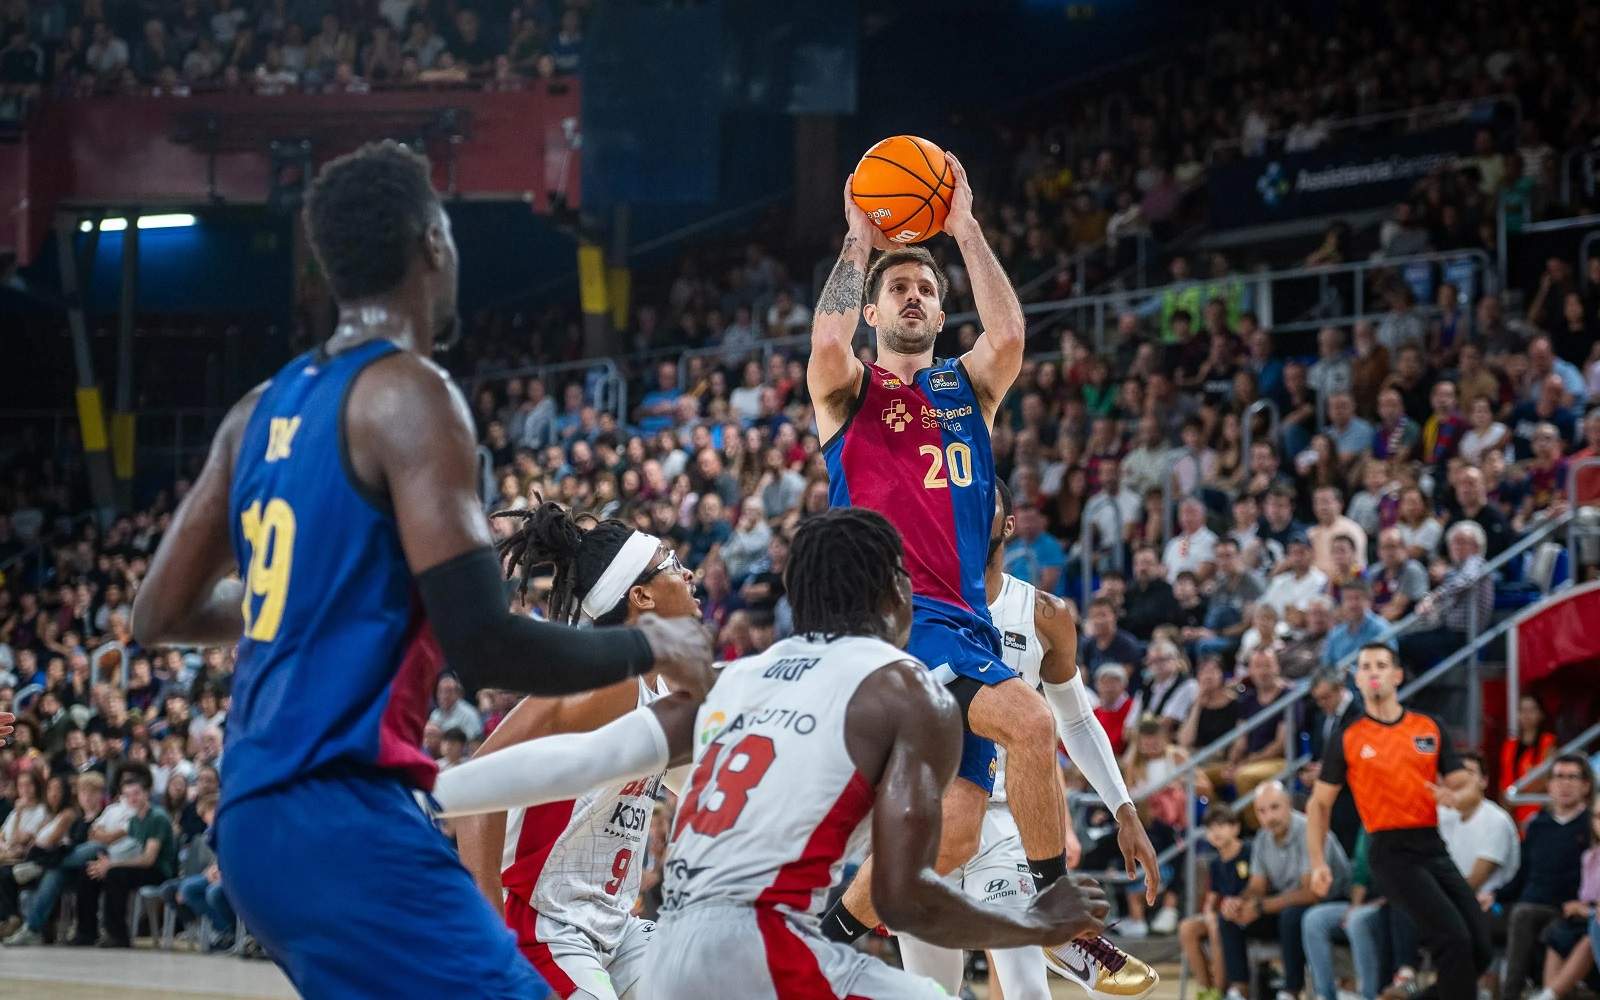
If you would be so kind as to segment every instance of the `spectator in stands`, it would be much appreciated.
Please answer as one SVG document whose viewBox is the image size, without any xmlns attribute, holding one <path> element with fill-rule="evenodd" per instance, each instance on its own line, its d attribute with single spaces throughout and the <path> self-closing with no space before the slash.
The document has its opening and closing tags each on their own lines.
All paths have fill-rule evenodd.
<svg viewBox="0 0 1600 1000">
<path fill-rule="evenodd" d="M 1129 670 L 1121 664 L 1108 662 L 1101 665 L 1094 672 L 1094 684 L 1099 700 L 1093 711 L 1097 719 L 1105 729 L 1114 752 L 1119 758 L 1123 755 L 1141 712 L 1141 703 L 1139 695 L 1130 695 L 1128 691 Z"/>
<path fill-rule="evenodd" d="M 1388 623 L 1371 610 L 1371 588 L 1364 578 L 1358 578 L 1341 586 L 1337 622 L 1330 631 L 1321 651 L 1321 662 L 1327 666 L 1343 663 L 1363 646 L 1379 640 L 1388 627 Z M 1387 643 L 1393 648 L 1398 648 L 1391 638 Z"/>
<path fill-rule="evenodd" d="M 1420 457 L 1423 462 L 1438 469 L 1443 469 L 1448 460 L 1455 455 L 1466 426 L 1457 409 L 1457 397 L 1455 383 L 1442 379 L 1434 385 L 1430 393 L 1430 403 L 1432 411 L 1422 427 L 1420 446 Z"/>
<path fill-rule="evenodd" d="M 1249 882 L 1240 896 L 1223 900 L 1219 909 L 1223 920 L 1220 927 L 1230 983 L 1249 983 L 1246 939 L 1253 937 L 1278 940 L 1283 960 L 1283 987 L 1277 993 L 1278 1000 L 1297 998 L 1305 982 L 1305 955 L 1301 923 L 1307 911 L 1321 900 L 1310 890 L 1305 816 L 1293 809 L 1289 796 L 1281 781 L 1262 785 L 1253 805 L 1260 827 L 1251 845 Z M 1350 864 L 1342 848 L 1330 833 L 1325 848 L 1334 883 L 1327 899 L 1345 899 L 1350 881 Z"/>
<path fill-rule="evenodd" d="M 1324 485 L 1316 488 L 1313 497 L 1313 511 L 1317 522 L 1306 531 L 1312 549 L 1313 565 L 1327 577 L 1337 572 L 1332 550 L 1334 539 L 1345 535 L 1354 542 L 1356 565 L 1358 570 L 1366 566 L 1367 537 L 1360 525 L 1343 514 L 1343 495 L 1338 486 Z"/>
<path fill-rule="evenodd" d="M 1544 708 L 1536 696 L 1524 693 L 1518 700 L 1517 735 L 1506 739 L 1502 745 L 1499 771 L 1499 794 L 1503 801 L 1511 786 L 1550 757 L 1557 745 L 1556 737 Z M 1538 811 L 1538 806 L 1531 804 L 1512 806 L 1512 812 L 1519 829 Z M 1537 793 L 1544 790 L 1544 781 L 1531 782 L 1524 791 Z"/>
<path fill-rule="evenodd" d="M 1584 852 L 1577 898 L 1562 903 L 1560 919 L 1549 924 L 1541 938 L 1547 946 L 1544 959 L 1543 987 L 1532 1000 L 1561 1000 L 1582 983 L 1592 983 L 1595 958 L 1590 946 L 1591 931 L 1600 899 L 1600 847 L 1591 846 Z M 1600 842 L 1600 810 L 1592 809 L 1590 815 L 1591 842 Z"/>
<path fill-rule="evenodd" d="M 1568 402 L 1568 392 L 1559 374 L 1552 372 L 1538 379 L 1530 381 L 1530 388 L 1537 393 L 1536 398 L 1524 399 L 1513 408 L 1510 417 L 1515 458 L 1525 460 L 1533 456 L 1533 438 L 1539 426 L 1547 423 L 1555 426 L 1564 442 L 1576 439 L 1576 423 Z"/>
<path fill-rule="evenodd" d="M 177 847 L 172 821 L 165 811 L 150 802 L 151 777 L 148 768 L 136 763 L 128 763 L 118 775 L 123 800 L 129 809 L 127 835 L 132 845 L 125 851 L 117 851 L 88 862 L 77 889 L 78 915 L 77 944 L 96 943 L 97 910 L 103 894 L 106 906 L 104 946 L 122 948 L 130 947 L 130 929 L 127 925 L 128 895 L 140 886 L 157 884 L 174 876 L 177 866 Z"/>
<path fill-rule="evenodd" d="M 476 709 L 462 697 L 463 691 L 461 683 L 453 674 L 444 674 L 437 682 L 435 692 L 436 706 L 430 714 L 428 721 L 444 731 L 454 728 L 460 729 L 468 740 L 476 740 L 482 737 L 482 721 Z"/>
<path fill-rule="evenodd" d="M 1316 594 L 1306 603 L 1304 627 L 1292 634 L 1274 650 L 1282 677 L 1291 680 L 1298 680 L 1312 673 L 1322 662 L 1323 648 L 1334 624 L 1334 603 L 1327 594 Z"/>
<path fill-rule="evenodd" d="M 1202 584 L 1209 580 L 1216 570 L 1214 551 L 1218 536 L 1206 526 L 1206 507 L 1199 498 L 1191 496 L 1181 501 L 1178 511 L 1178 532 L 1168 542 L 1161 560 L 1166 569 L 1168 581 L 1174 584 L 1181 573 L 1192 572 Z"/>
<path fill-rule="evenodd" d="M 1140 418 L 1138 444 L 1122 458 L 1121 468 L 1122 482 L 1127 488 L 1141 495 L 1162 488 L 1163 478 L 1167 473 L 1167 459 L 1170 449 L 1158 419 L 1153 414 Z"/>
<path fill-rule="evenodd" d="M 1348 392 L 1338 392 L 1328 397 L 1328 424 L 1325 432 L 1333 439 L 1341 463 L 1348 463 L 1372 450 L 1375 438 L 1374 426 L 1356 415 L 1355 401 Z"/>
<path fill-rule="evenodd" d="M 1431 513 L 1421 489 L 1415 486 L 1407 486 L 1400 492 L 1397 515 L 1394 525 L 1410 557 L 1420 560 L 1428 559 L 1437 550 L 1444 533 L 1443 528 Z"/>
<path fill-rule="evenodd" d="M 1484 540 L 1484 556 L 1491 560 L 1497 557 L 1516 540 L 1508 519 L 1498 506 L 1489 502 L 1483 473 L 1479 468 L 1468 467 L 1461 470 L 1455 481 L 1455 504 L 1447 507 L 1448 515 L 1445 537 L 1461 523 L 1475 524 L 1481 532 Z"/>
<path fill-rule="evenodd" d="M 1522 854 L 1516 824 L 1506 810 L 1484 797 L 1488 787 L 1487 773 L 1482 755 L 1470 750 L 1462 750 L 1459 758 L 1475 780 L 1456 792 L 1450 804 L 1439 806 L 1439 831 L 1454 862 L 1474 891 L 1481 895 L 1492 895 L 1513 879 L 1520 867 Z"/>
<path fill-rule="evenodd" d="M 1203 818 L 1205 839 L 1215 852 L 1207 864 L 1208 875 L 1199 913 L 1183 920 L 1179 928 L 1179 937 L 1190 967 L 1199 981 L 1203 993 L 1209 989 L 1213 997 L 1220 997 L 1223 989 L 1231 987 L 1230 995 L 1242 996 L 1248 988 L 1248 970 L 1240 980 L 1230 982 L 1224 960 L 1220 923 L 1220 905 L 1227 900 L 1237 901 L 1247 887 L 1250 869 L 1238 818 L 1226 803 L 1214 801 L 1207 808 Z"/>
<path fill-rule="evenodd" d="M 1596 406 L 1588 412 L 1583 425 L 1583 446 L 1570 456 L 1570 465 L 1577 466 L 1583 461 L 1600 457 L 1600 406 Z M 1600 467 L 1590 466 L 1576 469 L 1578 503 L 1590 507 L 1600 500 Z"/>
<path fill-rule="evenodd" d="M 1475 465 L 1479 464 L 1484 454 L 1491 450 L 1506 451 L 1511 445 L 1511 435 L 1506 425 L 1495 420 L 1494 404 L 1492 399 L 1484 394 L 1473 397 L 1468 413 L 1469 425 L 1462 435 L 1459 448 L 1460 455 L 1468 462 Z"/>
<path fill-rule="evenodd" d="M 1584 853 L 1592 844 L 1590 813 L 1594 797 L 1592 773 L 1583 755 L 1571 754 L 1556 758 L 1549 780 L 1550 802 L 1533 817 L 1524 834 L 1520 865 L 1514 876 L 1492 893 L 1481 892 L 1479 897 L 1486 909 L 1496 903 L 1507 910 L 1506 970 L 1502 986 L 1502 996 L 1520 996 L 1535 965 L 1543 957 L 1539 939 L 1547 926 L 1559 917 L 1561 904 L 1577 898 Z"/>
<path fill-rule="evenodd" d="M 113 34 L 111 27 L 106 21 L 96 21 L 93 28 L 93 39 L 85 54 L 85 62 L 88 69 L 97 76 L 103 87 L 118 77 L 129 62 L 129 50 L 125 41 Z"/>
<path fill-rule="evenodd" d="M 1017 534 L 1007 545 L 1005 558 L 1006 572 L 1049 593 L 1056 593 L 1066 563 L 1066 554 L 1059 540 L 1045 531 L 1045 517 L 1035 504 L 1021 502 L 1020 496 L 1016 511 Z"/>
<path fill-rule="evenodd" d="M 1487 628 L 1493 610 L 1494 596 L 1493 577 L 1482 554 L 1485 542 L 1484 531 L 1474 523 L 1464 522 L 1449 529 L 1445 537 L 1452 565 L 1441 584 L 1418 602 L 1416 612 L 1425 628 L 1408 632 L 1400 640 L 1401 658 L 1418 671 L 1427 669 L 1468 644 L 1473 632 Z M 1437 716 L 1447 722 L 1462 719 L 1460 701 L 1466 681 L 1463 672 L 1453 671 L 1424 692 L 1419 702 L 1425 700 Z"/>
<path fill-rule="evenodd" d="M 1337 394 L 1349 394 L 1353 384 L 1353 373 L 1351 361 L 1348 355 L 1343 332 L 1336 327 L 1328 326 L 1318 331 L 1317 337 L 1319 357 L 1306 373 L 1306 382 L 1314 394 L 1330 399 Z"/>
<path fill-rule="evenodd" d="M 1155 627 L 1179 618 L 1180 610 L 1155 549 L 1144 545 L 1136 551 L 1134 557 L 1135 581 L 1127 590 L 1121 624 L 1136 638 L 1148 642 Z"/>
<path fill-rule="evenodd" d="M 1265 722 L 1238 737 L 1229 752 L 1228 765 L 1223 774 L 1223 783 L 1233 785 L 1239 798 L 1245 796 L 1258 786 L 1277 777 L 1283 770 L 1286 758 L 1289 726 L 1286 715 L 1280 713 L 1276 718 Z M 1276 653 L 1269 649 L 1257 649 L 1250 654 L 1247 670 L 1249 684 L 1237 701 L 1240 720 L 1248 720 L 1277 703 L 1289 694 L 1289 687 L 1282 678 Z"/>
<path fill-rule="evenodd" d="M 1375 434 L 1372 453 L 1377 458 L 1393 462 L 1409 461 L 1413 458 L 1420 444 L 1421 434 L 1420 426 L 1406 414 L 1402 390 L 1395 384 L 1387 384 L 1379 391 L 1377 399 L 1377 410 L 1379 421 Z"/>
<path fill-rule="evenodd" d="M 1305 533 L 1289 535 L 1281 571 L 1272 576 L 1258 603 L 1269 607 L 1292 628 L 1303 627 L 1305 608 L 1310 599 L 1324 592 L 1328 585 L 1328 577 L 1323 571 L 1312 564 L 1312 546 Z"/>
<path fill-rule="evenodd" d="M 1247 611 L 1262 594 L 1261 584 L 1254 575 L 1246 570 L 1241 559 L 1239 542 L 1231 536 L 1218 539 L 1214 547 L 1216 571 L 1208 585 L 1206 620 L 1199 628 L 1185 628 L 1182 633 L 1183 641 L 1194 644 L 1197 657 L 1231 652 L 1248 627 Z"/>
<path fill-rule="evenodd" d="M 1102 664 L 1113 663 L 1129 668 L 1142 661 L 1142 648 L 1134 636 L 1118 626 L 1116 607 L 1112 599 L 1098 595 L 1090 601 L 1085 618 L 1085 641 L 1082 646 L 1082 656 L 1085 667 L 1092 677 Z"/>
<path fill-rule="evenodd" d="M 1175 842 L 1178 834 L 1187 828 L 1191 805 L 1184 782 L 1172 777 L 1188 763 L 1188 754 L 1171 743 L 1168 731 L 1160 719 L 1145 715 L 1138 719 L 1122 762 L 1123 777 L 1132 795 L 1141 800 L 1140 813 L 1158 851 Z M 1137 938 L 1153 934 L 1172 934 L 1178 927 L 1177 896 L 1170 887 L 1174 870 L 1167 864 L 1161 874 L 1163 883 L 1167 885 L 1160 910 L 1147 922 L 1146 895 L 1142 879 L 1129 884 L 1123 892 L 1128 910 L 1128 919 L 1121 924 L 1126 935 Z M 1197 796 L 1206 797 L 1212 794 L 1203 774 L 1196 774 Z"/>
<path fill-rule="evenodd" d="M 1157 639 L 1150 644 L 1145 657 L 1149 670 L 1144 689 L 1144 710 L 1148 717 L 1154 717 L 1162 721 L 1169 736 L 1175 734 L 1189 715 L 1198 695 L 1198 683 L 1189 675 L 1188 662 L 1176 644 L 1163 639 Z"/>
<path fill-rule="evenodd" d="M 176 880 L 174 897 L 202 923 L 203 949 L 221 951 L 233 947 L 237 920 L 222 886 L 220 869 L 203 837 L 196 839 L 184 867 L 194 869 L 196 873 Z M 217 800 L 215 794 L 201 798 L 197 803 L 197 811 L 208 828 L 214 822 Z"/>
</svg>

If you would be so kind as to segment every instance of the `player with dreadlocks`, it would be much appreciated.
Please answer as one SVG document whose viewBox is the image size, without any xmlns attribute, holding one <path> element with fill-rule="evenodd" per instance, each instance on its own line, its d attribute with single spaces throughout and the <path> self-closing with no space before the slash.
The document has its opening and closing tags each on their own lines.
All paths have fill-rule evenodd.
<svg viewBox="0 0 1600 1000">
<path fill-rule="evenodd" d="M 642 856 L 663 765 L 646 775 L 601 783 L 559 801 L 462 818 L 455 825 L 463 861 L 488 899 L 516 935 L 519 948 L 560 997 L 588 1000 L 625 1000 L 635 997 L 653 924 L 630 915 L 638 892 Z M 541 566 L 554 568 L 549 619 L 564 624 L 623 625 L 651 612 L 665 619 L 700 617 L 691 577 L 667 544 L 620 521 L 575 517 L 553 502 L 526 510 L 506 511 L 492 516 L 519 520 L 520 526 L 497 546 L 506 572 L 518 576 L 520 593 Z M 560 742 L 539 739 L 557 734 L 589 734 L 645 706 L 679 719 L 675 727 L 687 737 L 693 718 L 693 701 L 683 693 L 673 697 L 657 675 L 652 673 L 580 695 L 522 700 L 484 742 L 472 762 L 441 776 L 438 795 L 458 805 L 456 783 L 482 781 L 472 769 L 494 768 L 510 757 L 497 752 L 514 746 L 539 755 L 560 749 Z M 519 770 L 531 780 L 562 773 L 562 760 L 525 761 Z M 602 760 L 613 750 L 592 756 Z"/>
<path fill-rule="evenodd" d="M 960 709 L 924 666 L 902 651 L 912 620 L 911 588 L 899 535 L 882 514 L 846 507 L 805 520 L 796 532 L 784 578 L 796 632 L 762 653 L 726 665 L 695 721 L 693 776 L 679 803 L 664 869 L 664 902 L 647 986 L 656 1000 L 698 1000 L 717 982 L 752 1000 L 786 997 L 946 998 L 938 984 L 895 968 L 822 935 L 817 920 L 827 893 L 839 877 L 842 857 L 871 814 L 877 861 L 872 873 L 874 896 L 891 925 L 946 947 L 992 948 L 1058 944 L 1100 930 L 1108 908 L 1103 891 L 1087 878 L 1062 878 L 1023 907 L 999 907 L 969 898 L 945 883 L 935 869 L 941 833 L 941 795 L 955 775 L 962 745 Z"/>
</svg>

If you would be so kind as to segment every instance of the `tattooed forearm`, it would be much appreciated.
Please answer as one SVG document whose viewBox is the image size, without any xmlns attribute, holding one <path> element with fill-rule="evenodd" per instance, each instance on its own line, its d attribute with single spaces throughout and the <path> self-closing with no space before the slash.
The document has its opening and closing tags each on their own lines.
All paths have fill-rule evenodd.
<svg viewBox="0 0 1600 1000">
<path fill-rule="evenodd" d="M 816 311 L 820 314 L 846 314 L 858 311 L 861 307 L 864 285 L 864 274 L 860 265 L 855 262 L 852 252 L 857 244 L 856 237 L 850 237 L 845 240 L 840 257 L 821 292 Z"/>
</svg>

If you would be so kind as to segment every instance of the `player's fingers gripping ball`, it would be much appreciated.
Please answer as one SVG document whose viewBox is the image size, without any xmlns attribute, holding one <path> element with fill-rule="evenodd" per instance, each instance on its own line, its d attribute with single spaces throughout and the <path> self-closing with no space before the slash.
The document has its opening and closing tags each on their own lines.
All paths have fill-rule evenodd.
<svg viewBox="0 0 1600 1000">
<path fill-rule="evenodd" d="M 868 150 L 855 169 L 851 184 L 851 197 L 891 243 L 918 244 L 942 231 L 955 189 L 955 172 L 941 148 L 929 141 L 915 136 L 900 135 L 884 139 Z"/>
</svg>

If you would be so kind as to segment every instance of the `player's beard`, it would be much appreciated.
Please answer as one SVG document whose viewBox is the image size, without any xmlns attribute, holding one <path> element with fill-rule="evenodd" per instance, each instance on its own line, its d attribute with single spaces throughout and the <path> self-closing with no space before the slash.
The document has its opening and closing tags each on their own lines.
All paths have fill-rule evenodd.
<svg viewBox="0 0 1600 1000">
<path fill-rule="evenodd" d="M 991 536 L 985 562 L 986 566 L 992 563 L 995 555 L 1005 544 L 1005 539 L 1003 535 Z"/>
<path fill-rule="evenodd" d="M 918 329 L 910 329 L 903 322 L 898 322 L 880 329 L 878 334 L 881 347 L 893 353 L 909 356 L 917 356 L 931 351 L 938 333 L 924 320 Z"/>
</svg>

